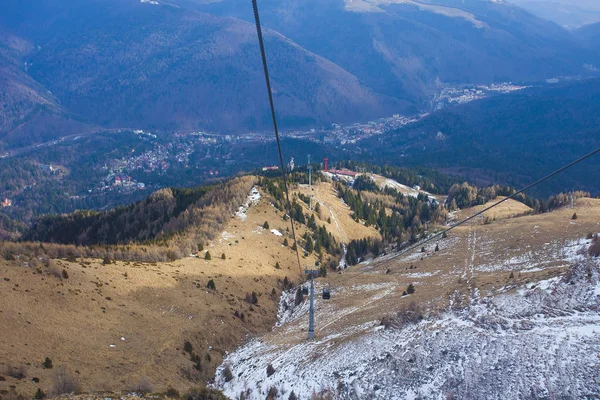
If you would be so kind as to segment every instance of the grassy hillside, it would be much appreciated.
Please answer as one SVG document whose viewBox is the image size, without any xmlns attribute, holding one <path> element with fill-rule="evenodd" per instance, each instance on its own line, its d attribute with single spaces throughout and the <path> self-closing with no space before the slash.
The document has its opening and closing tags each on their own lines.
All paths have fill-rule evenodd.
<svg viewBox="0 0 600 400">
<path fill-rule="evenodd" d="M 268 332 L 276 321 L 280 293 L 303 279 L 303 271 L 299 271 L 287 217 L 279 210 L 281 199 L 277 181 L 262 178 L 258 190 L 245 191 L 243 200 L 236 199 L 231 185 L 220 185 L 220 194 L 237 202 L 235 215 L 230 211 L 213 236 L 202 241 L 203 249 L 179 260 L 167 262 L 127 262 L 77 256 L 79 248 L 42 243 L 0 243 L 0 284 L 8 294 L 0 299 L 0 323 L 11 335 L 0 338 L 0 377 L 0 396 L 21 394 L 30 398 L 38 388 L 49 394 L 57 394 L 57 370 L 79 391 L 107 390 L 111 391 L 130 390 L 142 387 L 152 391 L 163 391 L 172 386 L 182 392 L 210 380 L 225 355 L 249 336 Z M 342 243 L 363 237 L 379 238 L 378 232 L 373 228 L 354 221 L 352 210 L 339 199 L 331 183 L 323 182 L 315 175 L 315 192 L 305 185 L 293 186 L 294 210 L 305 219 L 296 225 L 302 266 L 338 265 Z M 77 232 L 91 240 L 100 220 L 114 224 L 120 219 L 130 223 L 118 232 L 128 234 L 144 220 L 164 233 L 185 214 L 197 208 L 203 202 L 217 209 L 221 203 L 213 187 L 189 191 L 163 190 L 144 202 L 108 213 L 88 215 L 85 220 L 72 216 L 61 219 L 63 225 L 53 235 L 87 222 L 90 229 Z M 197 232 L 213 221 L 204 208 L 204 217 L 187 227 L 188 231 Z M 312 209 L 301 199 L 310 192 L 321 209 Z M 43 363 L 47 356 L 52 362 L 52 368 L 45 368 Z M 160 245 L 152 244 L 146 251 L 160 251 Z M 126 245 L 117 251 L 126 252 Z M 144 231 L 158 232 L 148 227 Z"/>
<path fill-rule="evenodd" d="M 405 254 L 390 252 L 318 281 L 316 290 L 331 287 L 331 300 L 316 299 L 315 341 L 306 341 L 308 304 L 294 306 L 292 295 L 284 298 L 290 308 L 280 326 L 229 355 L 219 370 L 216 383 L 229 397 L 238 397 L 243 391 L 249 399 L 263 399 L 273 387 L 278 393 L 293 391 L 301 399 L 313 393 L 339 398 L 411 398 L 418 395 L 434 398 L 453 397 L 471 399 L 490 398 L 543 397 L 548 392 L 565 397 L 592 397 L 598 395 L 598 388 L 587 383 L 595 377 L 599 362 L 593 349 L 598 345 L 599 318 L 597 288 L 600 281 L 600 259 L 587 258 L 587 252 L 594 239 L 589 233 L 597 232 L 600 215 L 600 199 L 578 199 L 575 209 L 579 218 L 572 221 L 573 210 L 566 208 L 544 215 L 513 216 L 515 211 L 526 211 L 527 207 L 511 200 L 492 212 L 498 217 L 493 223 L 484 223 L 483 218 L 452 231 L 448 236 Z M 226 365 L 232 371 L 234 379 L 226 382 L 222 373 Z M 569 364 L 569 373 L 562 373 L 559 366 Z M 462 210 L 470 216 L 477 208 Z M 260 388 L 251 383 L 261 380 Z M 272 374 L 265 373 L 270 364 Z"/>
</svg>

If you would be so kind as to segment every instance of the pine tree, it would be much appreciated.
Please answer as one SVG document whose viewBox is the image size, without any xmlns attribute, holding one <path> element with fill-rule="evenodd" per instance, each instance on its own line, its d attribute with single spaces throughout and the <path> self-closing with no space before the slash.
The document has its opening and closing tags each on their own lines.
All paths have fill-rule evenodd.
<svg viewBox="0 0 600 400">
<path fill-rule="evenodd" d="M 265 221 L 263 225 L 264 230 L 265 229 L 269 229 L 270 227 L 267 221 Z"/>
<path fill-rule="evenodd" d="M 203 251 L 204 249 L 203 243 L 201 242 L 199 242 L 197 246 L 198 248 L 198 252 Z"/>
<path fill-rule="evenodd" d="M 306 247 L 306 251 L 309 253 L 313 252 L 314 248 L 314 245 L 312 240 L 309 236 L 307 239 Z"/>
<path fill-rule="evenodd" d="M 283 242 L 283 246 L 288 247 L 289 245 L 288 240 L 286 237 Z"/>
<path fill-rule="evenodd" d="M 222 258 L 224 260 L 226 260 L 226 256 L 225 253 L 222 253 L 221 259 Z"/>
<path fill-rule="evenodd" d="M 210 280 L 209 280 L 207 284 L 207 288 L 212 290 L 216 290 L 216 286 L 214 280 L 212 279 Z"/>
<path fill-rule="evenodd" d="M 211 256 L 209 251 L 207 251 L 205 255 L 205 260 L 211 260 Z"/>
</svg>

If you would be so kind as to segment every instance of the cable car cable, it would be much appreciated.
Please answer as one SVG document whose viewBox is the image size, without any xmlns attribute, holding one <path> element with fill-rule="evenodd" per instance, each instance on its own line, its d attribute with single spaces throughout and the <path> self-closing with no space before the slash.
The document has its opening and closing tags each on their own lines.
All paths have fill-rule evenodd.
<svg viewBox="0 0 600 400">
<path fill-rule="evenodd" d="M 299 273 L 302 274 L 301 264 L 298 247 L 299 247 L 296 237 L 294 222 L 288 188 L 286 180 L 286 175 L 278 129 L 276 115 L 273 98 L 268 67 L 265 50 L 257 2 L 257 0 L 252 0 L 258 39 L 259 43 L 263 66 L 270 107 L 272 120 L 274 129 L 280 162 L 283 184 L 286 195 L 287 206 L 292 228 L 292 233 L 296 250 Z"/>
<path fill-rule="evenodd" d="M 395 255 L 391 258 L 396 258 L 409 252 L 441 236 L 475 218 L 503 203 L 513 198 L 531 188 L 549 179 L 571 167 L 591 157 L 600 152 L 600 148 L 597 149 L 564 166 L 540 179 L 522 189 L 484 209 L 459 222 L 431 237 L 406 249 Z"/>
</svg>

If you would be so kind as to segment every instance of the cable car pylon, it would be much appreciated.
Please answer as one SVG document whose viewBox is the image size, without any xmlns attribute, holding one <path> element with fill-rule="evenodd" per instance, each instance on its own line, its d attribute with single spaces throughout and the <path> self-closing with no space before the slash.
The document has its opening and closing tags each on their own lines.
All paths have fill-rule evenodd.
<svg viewBox="0 0 600 400">
<path fill-rule="evenodd" d="M 310 297 L 309 318 L 308 336 L 308 340 L 314 340 L 315 334 L 314 311 L 314 278 L 318 276 L 319 271 L 314 269 L 305 269 L 305 273 L 310 279 L 310 294 L 309 292 Z"/>
</svg>

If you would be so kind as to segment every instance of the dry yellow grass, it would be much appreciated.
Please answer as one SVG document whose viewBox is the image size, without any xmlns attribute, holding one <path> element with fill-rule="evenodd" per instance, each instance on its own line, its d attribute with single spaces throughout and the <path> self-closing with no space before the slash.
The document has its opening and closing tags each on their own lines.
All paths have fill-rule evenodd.
<svg viewBox="0 0 600 400">
<path fill-rule="evenodd" d="M 38 387 L 47 392 L 52 391 L 54 370 L 64 366 L 79 382 L 83 390 L 121 390 L 135 387 L 145 376 L 156 390 L 172 386 L 182 390 L 211 377 L 225 352 L 232 350 L 249 336 L 269 331 L 275 322 L 281 286 L 277 284 L 286 277 L 297 282 L 300 276 L 294 251 L 281 245 L 284 238 L 262 228 L 264 221 L 285 234 L 288 223 L 264 197 L 258 205 L 250 207 L 245 221 L 235 217 L 226 226 L 223 234 L 204 248 L 212 254 L 212 261 L 204 261 L 204 252 L 197 258 L 186 258 L 175 262 L 151 264 L 117 262 L 104 266 L 99 259 L 73 263 L 55 259 L 53 270 L 59 273 L 64 269 L 70 277 L 65 279 L 21 265 L 18 261 L 0 263 L 0 324 L 2 331 L 0 338 L 0 375 L 8 379 L 0 383 L 0 390 L 7 390 L 10 385 L 15 385 L 17 392 L 32 397 Z M 194 370 L 189 356 L 182 351 L 185 340 L 192 342 L 196 354 L 201 357 L 203 369 L 201 374 Z M 13 379 L 2 371 L 9 366 L 25 366 L 27 378 L 22 380 Z M 252 306 L 245 301 L 246 293 L 258 293 L 258 306 Z M 44 357 L 52 358 L 54 369 L 42 369 Z M 215 292 L 205 287 L 211 278 L 216 284 Z M 307 265 L 315 265 L 313 256 L 301 260 Z M 245 322 L 233 315 L 236 311 L 244 313 Z M 41 379 L 39 385 L 30 381 L 34 377 Z M 277 261 L 282 268 L 274 269 Z M 274 288 L 277 296 L 271 297 Z"/>
<path fill-rule="evenodd" d="M 104 266 L 98 259 L 72 263 L 56 260 L 54 270 L 59 275 L 64 268 L 70 276 L 65 279 L 27 267 L 18 262 L 0 262 L 0 355 L 0 374 L 8 379 L 0 382 L 0 391 L 14 385 L 19 393 L 32 397 L 38 387 L 47 392 L 52 391 L 54 370 L 65 366 L 86 390 L 121 390 L 135 387 L 145 376 L 157 391 L 172 386 L 184 390 L 210 377 L 226 352 L 232 350 L 250 336 L 263 334 L 274 343 L 291 343 L 304 340 L 307 321 L 298 321 L 268 334 L 276 320 L 277 300 L 281 290 L 277 283 L 287 277 L 297 282 L 300 278 L 295 253 L 282 245 L 289 225 L 264 196 L 259 204 L 251 207 L 245 220 L 234 218 L 227 223 L 223 233 L 204 248 L 212 254 L 212 261 L 203 260 L 204 254 L 170 263 L 145 264 L 120 262 Z M 336 317 L 325 320 L 317 312 L 317 335 L 322 337 L 347 331 L 346 339 L 360 333 L 354 327 L 380 319 L 415 301 L 432 312 L 465 305 L 473 298 L 519 282 L 534 281 L 561 273 L 567 266 L 554 254 L 568 241 L 584 237 L 589 232 L 600 232 L 600 200 L 580 199 L 577 203 L 578 220 L 570 220 L 574 210 L 564 209 L 548 214 L 506 218 L 510 213 L 500 212 L 495 222 L 487 225 L 475 224 L 459 228 L 439 243 L 440 252 L 433 251 L 435 244 L 428 245 L 424 254 L 419 251 L 395 259 L 391 254 L 319 280 L 319 285 L 331 283 L 334 294 L 330 302 L 318 301 L 317 308 L 327 310 Z M 313 188 L 299 187 L 300 192 L 314 194 L 321 204 L 323 223 L 341 241 L 379 235 L 375 230 L 353 222 L 350 209 L 338 199 L 330 183 L 321 183 Z M 199 374 L 182 348 L 186 339 L 192 343 L 196 354 L 201 357 L 203 369 Z M 7 376 L 2 370 L 8 365 L 25 367 L 27 379 L 18 380 Z M 258 307 L 245 302 L 245 295 L 254 291 L 259 295 Z M 54 369 L 43 369 L 41 364 L 46 356 L 53 360 Z M 314 256 L 302 258 L 302 268 L 315 264 Z M 415 284 L 416 294 L 402 296 L 409 283 Z M 530 269 L 525 264 L 531 259 L 543 266 L 539 269 Z M 205 288 L 211 278 L 216 284 L 215 292 Z M 507 202 L 511 213 L 523 206 Z M 244 313 L 245 322 L 233 315 L 236 311 Z M 261 228 L 265 221 L 269 221 L 269 231 Z M 332 225 L 326 224 L 327 215 L 332 215 Z M 515 271 L 515 279 L 508 279 L 510 271 Z M 306 228 L 300 226 L 297 234 L 302 235 Z M 34 376 L 40 379 L 39 385 L 31 381 Z M 284 236 L 279 236 L 270 230 L 280 231 Z"/>
<path fill-rule="evenodd" d="M 322 221 L 318 224 L 321 225 L 324 221 L 327 227 L 328 231 L 332 233 L 339 242 L 347 243 L 353 240 L 368 237 L 378 238 L 381 235 L 372 227 L 367 227 L 354 221 L 352 217 L 353 213 L 349 207 L 340 200 L 333 185 L 329 182 L 322 182 L 314 185 L 311 188 L 306 185 L 301 185 L 297 190 L 305 195 L 311 195 L 315 197 L 320 204 Z M 331 216 L 331 225 L 325 222 Z M 301 201 L 300 204 L 305 205 Z"/>
<path fill-rule="evenodd" d="M 566 208 L 542 215 L 529 215 L 511 218 L 500 218 L 488 225 L 476 224 L 460 227 L 439 242 L 426 245 L 424 254 L 418 249 L 410 253 L 398 256 L 393 253 L 318 280 L 319 288 L 330 283 L 332 290 L 332 299 L 327 301 L 317 298 L 316 333 L 318 338 L 330 338 L 322 342 L 324 349 L 350 340 L 382 319 L 404 309 L 414 302 L 424 313 L 436 313 L 463 307 L 486 296 L 512 290 L 526 283 L 532 283 L 563 274 L 570 265 L 569 257 L 590 241 L 584 239 L 589 232 L 600 232 L 600 199 L 579 199 L 575 210 Z M 302 317 L 264 336 L 266 342 L 288 346 L 305 340 L 308 320 Z M 410 283 L 417 289 L 413 295 L 403 295 Z M 577 220 L 570 219 L 575 211 L 579 215 Z M 515 209 L 516 204 L 510 204 L 511 210 Z M 435 252 L 436 243 L 441 250 Z"/>
<path fill-rule="evenodd" d="M 498 206 L 486 212 L 481 216 L 481 220 L 494 220 L 510 218 L 523 215 L 532 211 L 532 209 L 524 204 L 512 199 L 508 199 Z M 503 200 L 507 197 L 499 197 L 485 204 L 461 210 L 455 213 L 457 222 L 476 213 L 481 211 L 495 203 Z"/>
</svg>

